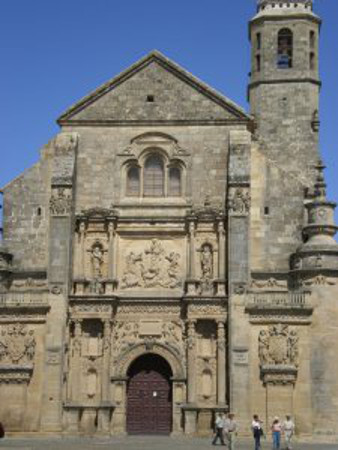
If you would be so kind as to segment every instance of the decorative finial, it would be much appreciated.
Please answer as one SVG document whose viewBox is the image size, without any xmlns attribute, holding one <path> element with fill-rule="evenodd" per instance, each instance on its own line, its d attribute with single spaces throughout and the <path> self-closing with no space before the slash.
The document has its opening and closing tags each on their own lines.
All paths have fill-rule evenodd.
<svg viewBox="0 0 338 450">
<path fill-rule="evenodd" d="M 326 200 L 326 186 L 324 174 L 324 171 L 326 167 L 323 163 L 322 159 L 320 157 L 319 159 L 315 167 L 315 168 L 317 172 L 316 181 L 314 186 L 315 188 L 314 193 L 316 200 Z"/>
<path fill-rule="evenodd" d="M 278 7 L 291 6 L 295 7 L 300 6 L 305 6 L 306 8 L 310 8 L 312 11 L 313 4 L 313 0 L 257 0 L 258 4 L 258 10 L 262 10 L 269 6 L 274 7 Z"/>
</svg>

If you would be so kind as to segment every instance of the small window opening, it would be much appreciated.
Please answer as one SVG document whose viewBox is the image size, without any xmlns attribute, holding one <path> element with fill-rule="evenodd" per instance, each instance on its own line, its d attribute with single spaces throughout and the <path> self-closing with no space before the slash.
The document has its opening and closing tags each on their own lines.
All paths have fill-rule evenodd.
<svg viewBox="0 0 338 450">
<path fill-rule="evenodd" d="M 261 33 L 257 33 L 256 36 L 256 46 L 257 50 L 260 50 L 261 48 Z"/>
<path fill-rule="evenodd" d="M 278 51 L 277 64 L 278 68 L 283 69 L 293 68 L 293 32 L 289 29 L 281 29 L 278 34 Z"/>
<path fill-rule="evenodd" d="M 140 177 L 139 168 L 135 166 L 129 168 L 127 175 L 127 195 L 130 196 L 139 196 L 140 192 Z"/>
<path fill-rule="evenodd" d="M 315 70 L 315 55 L 312 51 L 309 56 L 309 64 L 310 70 Z"/>
<path fill-rule="evenodd" d="M 261 70 L 261 57 L 260 55 L 256 55 L 256 66 L 257 72 L 260 72 Z"/>
<path fill-rule="evenodd" d="M 176 197 L 182 196 L 181 195 L 181 170 L 177 167 L 171 167 L 169 170 L 169 187 L 168 192 L 169 196 Z"/>
<path fill-rule="evenodd" d="M 37 216 L 40 217 L 41 217 L 42 213 L 42 209 L 43 208 L 39 207 L 37 209 Z"/>
<path fill-rule="evenodd" d="M 148 95 L 147 98 L 147 102 L 152 103 L 155 101 L 154 96 L 152 95 Z"/>
<path fill-rule="evenodd" d="M 315 48 L 315 33 L 314 31 L 310 31 L 310 48 L 313 49 Z"/>
<path fill-rule="evenodd" d="M 267 216 L 270 214 L 270 210 L 268 206 L 267 206 L 265 207 L 264 208 L 264 215 Z"/>
</svg>

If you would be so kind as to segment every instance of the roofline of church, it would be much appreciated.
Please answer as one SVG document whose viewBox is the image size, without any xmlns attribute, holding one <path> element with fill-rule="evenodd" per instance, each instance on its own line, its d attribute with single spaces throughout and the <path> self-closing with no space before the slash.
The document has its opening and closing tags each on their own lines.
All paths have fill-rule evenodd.
<svg viewBox="0 0 338 450">
<path fill-rule="evenodd" d="M 153 50 L 128 68 L 99 87 L 66 110 L 56 121 L 60 126 L 73 123 L 71 119 L 73 115 L 79 112 L 105 94 L 114 88 L 119 85 L 152 62 L 155 61 L 177 76 L 182 80 L 205 95 L 225 109 L 231 112 L 240 119 L 246 121 L 252 121 L 253 119 L 246 111 L 228 98 L 217 91 L 165 56 L 157 50 Z"/>
</svg>

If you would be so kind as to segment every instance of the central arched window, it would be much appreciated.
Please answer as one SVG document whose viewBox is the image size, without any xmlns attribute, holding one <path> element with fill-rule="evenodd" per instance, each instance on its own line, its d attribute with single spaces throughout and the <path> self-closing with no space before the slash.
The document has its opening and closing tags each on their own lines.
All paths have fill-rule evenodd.
<svg viewBox="0 0 338 450">
<path fill-rule="evenodd" d="M 156 154 L 152 154 L 146 159 L 144 167 L 144 193 L 143 193 L 145 197 L 159 197 L 164 196 L 164 167 L 163 160 L 160 156 Z"/>
<path fill-rule="evenodd" d="M 291 30 L 287 28 L 279 30 L 278 37 L 278 47 L 277 66 L 281 69 L 285 69 L 292 68 L 293 64 L 293 34 Z"/>
</svg>

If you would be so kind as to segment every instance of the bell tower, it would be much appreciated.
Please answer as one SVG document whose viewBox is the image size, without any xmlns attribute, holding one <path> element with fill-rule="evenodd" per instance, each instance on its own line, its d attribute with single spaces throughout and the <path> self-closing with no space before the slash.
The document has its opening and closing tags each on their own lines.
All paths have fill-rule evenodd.
<svg viewBox="0 0 338 450">
<path fill-rule="evenodd" d="M 251 62 L 251 76 L 248 93 L 252 113 L 256 120 L 256 136 L 265 155 L 283 169 L 297 173 L 306 183 L 309 179 L 308 170 L 313 167 L 318 158 L 319 104 L 319 94 L 321 83 L 319 78 L 318 55 L 318 44 L 321 20 L 313 11 L 313 0 L 258 0 L 257 13 L 251 21 L 249 26 L 252 51 Z"/>
</svg>

